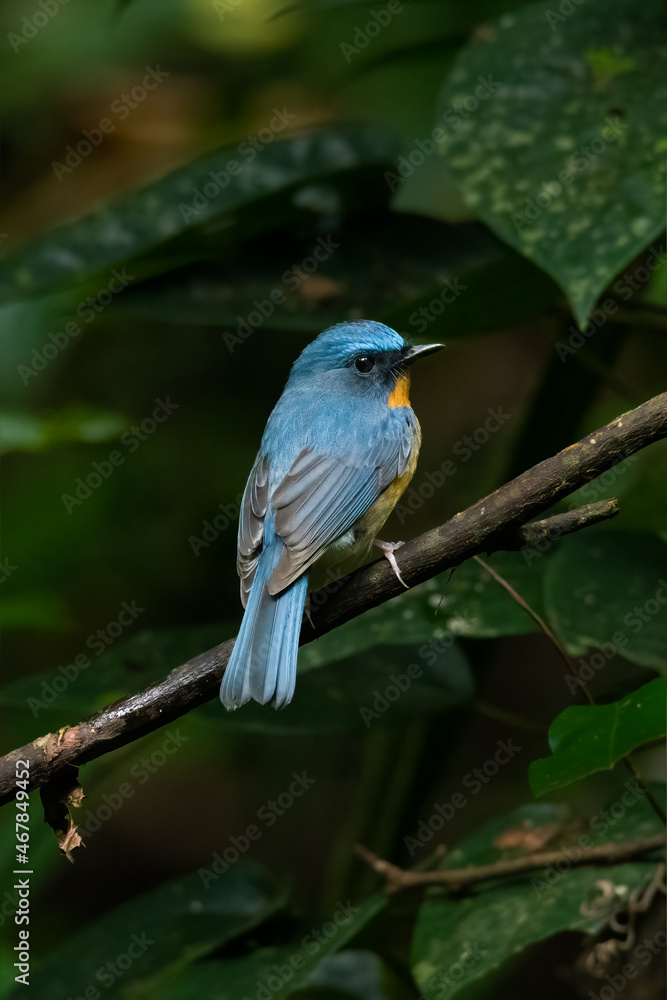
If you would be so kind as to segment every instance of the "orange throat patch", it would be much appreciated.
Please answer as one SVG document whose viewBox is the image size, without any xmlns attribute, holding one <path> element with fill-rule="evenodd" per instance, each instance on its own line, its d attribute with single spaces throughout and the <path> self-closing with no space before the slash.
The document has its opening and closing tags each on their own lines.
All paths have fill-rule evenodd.
<svg viewBox="0 0 667 1000">
<path fill-rule="evenodd" d="M 410 406 L 409 396 L 410 380 L 409 374 L 406 374 L 397 380 L 395 387 L 388 398 L 388 406 L 391 408 Z"/>
</svg>

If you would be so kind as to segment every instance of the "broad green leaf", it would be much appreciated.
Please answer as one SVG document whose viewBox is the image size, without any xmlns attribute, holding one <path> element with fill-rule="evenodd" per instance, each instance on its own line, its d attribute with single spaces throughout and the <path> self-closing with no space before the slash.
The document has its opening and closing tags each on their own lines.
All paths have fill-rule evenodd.
<svg viewBox="0 0 667 1000">
<path fill-rule="evenodd" d="M 197 872 L 123 904 L 93 923 L 74 933 L 65 932 L 65 936 L 52 955 L 35 964 L 30 981 L 31 994 L 37 1000 L 82 996 L 91 984 L 101 991 L 114 984 L 113 965 L 121 957 L 122 979 L 118 996 L 129 997 L 132 989 L 166 970 L 176 970 L 247 932 L 284 907 L 287 894 L 271 873 L 258 864 L 238 862 L 232 869 L 206 886 Z M 12 996 L 21 995 L 20 986 Z"/>
<path fill-rule="evenodd" d="M 340 208 L 342 192 L 350 190 L 349 176 L 357 172 L 352 190 L 356 199 L 373 201 L 368 191 L 368 175 L 376 173 L 391 160 L 396 148 L 386 133 L 372 126 L 350 126 L 334 130 L 318 130 L 272 141 L 257 152 L 247 142 L 220 150 L 174 171 L 141 190 L 122 195 L 86 217 L 62 226 L 0 260 L 0 301 L 7 301 L 102 275 L 113 292 L 120 279 L 110 271 L 133 260 L 132 269 L 120 273 L 127 287 L 137 277 L 171 268 L 177 263 L 212 255 L 233 235 L 262 232 L 318 211 L 334 212 Z M 151 261 L 135 267 L 139 255 L 151 254 Z M 158 259 L 162 247 L 166 256 Z"/>
<path fill-rule="evenodd" d="M 437 618 L 444 627 L 460 638 L 492 638 L 505 635 L 526 634 L 537 631 L 538 627 L 530 616 L 490 574 L 474 560 L 468 560 L 450 575 L 448 571 L 422 585 L 428 596 L 428 606 L 437 609 Z M 537 613 L 543 613 L 542 583 L 551 555 L 544 555 L 532 549 L 524 552 L 500 552 L 484 557 L 485 561 L 519 593 Z"/>
<path fill-rule="evenodd" d="M 638 492 L 637 481 L 643 470 L 645 474 L 647 467 L 654 467 L 656 463 L 654 459 L 656 444 L 650 449 L 645 449 L 616 462 L 612 467 L 577 490 L 567 496 L 567 504 L 570 510 L 588 503 L 593 503 L 612 496 L 623 501 L 623 520 L 625 524 L 628 497 Z M 601 419 L 597 419 L 597 414 L 588 418 L 594 426 L 600 426 L 615 418 L 605 412 Z M 657 448 L 665 447 L 666 442 L 657 442 Z"/>
<path fill-rule="evenodd" d="M 275 734 L 319 734 L 344 730 L 367 729 L 377 724 L 393 724 L 413 717 L 448 711 L 470 703 L 474 693 L 474 679 L 466 660 L 458 647 L 453 646 L 446 650 L 405 645 L 378 645 L 364 652 L 305 672 L 297 678 L 297 690 L 291 705 L 277 713 L 251 702 L 233 714 L 221 713 L 221 707 L 216 700 L 198 709 L 208 720 L 228 728 Z"/>
<path fill-rule="evenodd" d="M 117 307 L 131 315 L 186 325 L 194 324 L 220 327 L 230 351 L 242 348 L 255 329 L 320 331 L 343 317 L 357 315 L 375 316 L 410 335 L 451 338 L 473 332 L 492 331 L 526 319 L 555 301 L 560 293 L 552 280 L 526 259 L 496 239 L 479 222 L 453 226 L 418 216 L 378 212 L 346 219 L 325 241 L 316 227 L 308 231 L 282 230 L 270 244 L 264 239 L 252 240 L 203 265 L 190 266 L 132 287 L 118 300 Z M 369 259 L 375 262 L 370 271 L 366 265 Z"/>
<path fill-rule="evenodd" d="M 667 730 L 667 678 L 660 677 L 646 684 L 630 695 L 610 704 L 591 706 L 570 706 L 557 716 L 549 730 L 549 744 L 553 756 L 531 762 L 529 774 L 531 787 L 535 795 L 541 796 L 598 771 L 612 768 L 617 762 L 639 746 L 663 737 Z"/>
<path fill-rule="evenodd" d="M 322 981 L 321 965 L 342 948 L 384 908 L 388 898 L 383 894 L 377 894 L 356 907 L 350 900 L 340 901 L 328 917 L 302 924 L 298 936 L 288 943 L 278 946 L 261 947 L 242 956 L 219 960 L 193 963 L 157 993 L 155 1000 L 189 1000 L 193 996 L 206 1000 L 242 1000 L 265 995 L 273 1000 L 285 1000 L 297 990 Z"/>
<path fill-rule="evenodd" d="M 114 643 L 105 649 L 105 643 L 94 633 L 84 641 L 80 654 L 68 662 L 59 663 L 56 668 L 18 680 L 0 689 L 0 704 L 24 708 L 36 717 L 47 710 L 57 712 L 63 723 L 73 721 L 73 715 L 83 717 L 114 700 L 138 691 L 159 680 L 175 667 L 234 634 L 234 626 L 229 623 L 205 628 L 156 631 L 145 630 Z"/>
<path fill-rule="evenodd" d="M 590 530 L 563 540 L 548 567 L 545 580 L 544 593 L 548 618 L 571 655 L 580 656 L 596 645 L 599 652 L 590 656 L 591 665 L 595 668 L 594 656 L 601 657 L 604 662 L 617 653 L 634 663 L 663 673 L 667 672 L 667 544 L 657 535 L 650 532 L 597 529 Z"/>
<path fill-rule="evenodd" d="M 631 891 L 648 883 L 656 869 L 656 862 L 641 860 L 616 866 L 574 866 L 560 873 L 549 867 L 481 884 L 463 897 L 432 889 L 419 911 L 413 943 L 412 960 L 414 978 L 425 997 L 436 997 L 446 986 L 448 999 L 467 992 L 467 988 L 534 943 L 568 929 L 594 935 L 607 924 L 609 910 L 582 909 L 583 902 L 592 903 L 598 880 L 612 881 L 620 898 L 626 901 Z M 563 807 L 546 804 L 523 806 L 482 826 L 447 856 L 440 867 L 457 868 L 490 863 L 517 855 L 517 849 L 499 849 L 494 842 L 507 831 L 526 832 L 538 827 L 561 826 L 567 817 Z M 584 832 L 573 839 L 556 838 L 544 849 L 559 849 L 563 846 L 589 847 L 596 843 L 647 837 L 660 831 L 661 824 L 645 800 L 630 788 L 619 793 L 622 813 L 611 828 L 603 819 L 604 811 L 591 818 Z"/>
<path fill-rule="evenodd" d="M 12 451 L 35 451 L 57 444 L 72 442 L 93 443 L 115 439 L 130 425 L 130 421 L 112 413 L 94 410 L 81 407 L 72 407 L 53 414 L 41 415 L 15 411 L 0 414 L 0 455 Z"/>
<path fill-rule="evenodd" d="M 624 267 L 661 235 L 664 229 L 664 137 L 667 120 L 667 81 L 662 70 L 667 49 L 667 28 L 658 2 L 636 5 L 633 0 L 617 0 L 612 17 L 604 0 L 590 0 L 565 16 L 548 0 L 502 17 L 499 23 L 479 33 L 460 55 L 442 90 L 438 123 L 445 131 L 442 150 L 460 183 L 468 204 L 505 240 L 551 274 L 566 293 L 582 330 L 600 293 Z M 654 249 L 650 263 L 655 267 L 662 254 Z"/>
<path fill-rule="evenodd" d="M 625 475 L 629 481 L 627 486 L 618 479 L 614 495 L 622 496 L 623 522 L 629 527 L 652 531 L 667 541 L 667 513 L 663 499 L 667 494 L 667 440 L 663 440 L 633 456 L 637 460 Z M 620 462 L 618 468 L 622 470 L 627 462 Z M 601 426 L 596 421 L 594 426 Z M 608 472 L 614 472 L 615 467 Z"/>
<path fill-rule="evenodd" d="M 388 1000 L 389 995 L 385 990 L 383 984 L 388 972 L 378 955 L 369 951 L 347 950 L 324 957 L 309 978 L 305 992 L 300 994 L 300 1000 L 316 1000 L 320 997 L 324 1000 L 330 996 L 330 991 L 339 990 L 343 996 L 360 1000 Z"/>
<path fill-rule="evenodd" d="M 530 617 L 478 563 L 469 560 L 453 572 L 447 571 L 370 611 L 308 645 L 301 651 L 300 669 L 305 671 L 317 666 L 336 661 L 379 644 L 403 644 L 429 642 L 436 652 L 450 648 L 455 638 L 483 638 L 534 632 L 537 627 Z M 485 560 L 503 577 L 539 612 L 543 611 L 542 581 L 549 559 L 531 551 L 527 557 L 522 553 L 496 553 Z M 411 514 L 411 492 L 407 491 L 396 510 L 404 522 Z M 416 491 L 415 499 L 424 505 Z"/>
</svg>

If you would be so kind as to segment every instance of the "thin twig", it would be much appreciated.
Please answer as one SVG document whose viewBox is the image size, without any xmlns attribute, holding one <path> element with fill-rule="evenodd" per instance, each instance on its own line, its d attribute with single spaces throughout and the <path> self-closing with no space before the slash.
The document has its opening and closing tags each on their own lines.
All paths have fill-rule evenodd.
<svg viewBox="0 0 667 1000">
<path fill-rule="evenodd" d="M 512 598 L 536 623 L 553 644 L 564 662 L 568 671 L 576 677 L 576 672 L 564 647 L 549 625 L 542 618 L 511 585 L 511 584 L 492 567 L 478 556 L 472 558 L 501 586 L 509 593 Z M 581 686 L 590 704 L 595 706 L 595 701 L 583 681 L 581 681 Z"/>
<path fill-rule="evenodd" d="M 474 703 L 474 708 L 479 714 L 519 729 L 539 735 L 544 736 L 544 726 L 478 698 Z"/>
<path fill-rule="evenodd" d="M 431 871 L 406 870 L 380 858 L 363 845 L 357 845 L 356 852 L 372 869 L 385 878 L 387 892 L 391 893 L 418 886 L 436 885 L 455 890 L 480 882 L 522 872 L 540 869 L 544 866 L 567 862 L 571 867 L 594 864 L 616 864 L 665 847 L 665 835 L 661 833 L 641 840 L 600 844 L 589 848 L 575 848 L 579 852 L 575 857 L 572 850 L 542 851 L 519 857 L 500 860 L 491 864 L 457 869 L 439 869 Z"/>
</svg>

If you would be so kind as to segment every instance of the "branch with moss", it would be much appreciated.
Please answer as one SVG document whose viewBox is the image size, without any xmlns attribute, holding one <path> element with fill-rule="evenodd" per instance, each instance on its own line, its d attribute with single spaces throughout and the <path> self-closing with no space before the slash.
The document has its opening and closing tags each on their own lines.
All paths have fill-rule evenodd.
<svg viewBox="0 0 667 1000">
<path fill-rule="evenodd" d="M 399 558 L 402 577 L 412 587 L 476 555 L 502 550 L 542 551 L 558 538 L 618 513 L 615 500 L 606 500 L 536 522 L 532 520 L 628 456 L 667 436 L 667 392 L 633 409 L 527 471 L 440 526 L 408 542 L 401 548 Z M 14 796 L 16 761 L 30 759 L 30 788 L 42 786 L 90 761 L 149 734 L 215 697 L 234 643 L 232 638 L 174 668 L 165 678 L 142 691 L 113 703 L 84 721 L 44 735 L 0 758 L 0 805 L 10 801 Z M 300 642 L 307 643 L 401 593 L 403 588 L 385 559 L 381 559 L 310 595 L 310 621 L 304 618 Z"/>
</svg>

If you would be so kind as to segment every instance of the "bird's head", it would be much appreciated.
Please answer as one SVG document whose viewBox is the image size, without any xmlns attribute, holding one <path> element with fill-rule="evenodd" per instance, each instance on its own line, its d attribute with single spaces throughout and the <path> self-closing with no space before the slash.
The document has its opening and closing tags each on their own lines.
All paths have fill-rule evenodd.
<svg viewBox="0 0 667 1000">
<path fill-rule="evenodd" d="M 364 320 L 341 323 L 327 329 L 305 348 L 292 367 L 289 384 L 292 388 L 318 386 L 323 391 L 333 389 L 337 392 L 345 391 L 358 395 L 386 396 L 390 406 L 408 405 L 407 391 L 409 386 L 408 368 L 416 359 L 441 349 L 443 344 L 411 345 L 394 330 L 378 322 Z"/>
</svg>

